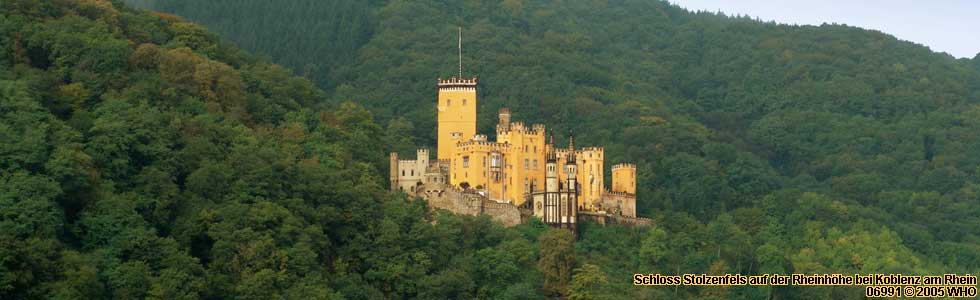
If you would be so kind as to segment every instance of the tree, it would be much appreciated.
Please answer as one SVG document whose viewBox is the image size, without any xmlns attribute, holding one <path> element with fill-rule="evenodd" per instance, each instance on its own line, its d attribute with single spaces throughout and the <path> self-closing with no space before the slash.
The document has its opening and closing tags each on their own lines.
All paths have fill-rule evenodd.
<svg viewBox="0 0 980 300">
<path fill-rule="evenodd" d="M 653 227 L 648 229 L 640 247 L 640 252 L 641 258 L 651 266 L 657 266 L 668 254 L 669 242 L 667 233 L 662 229 L 658 227 Z"/>
<path fill-rule="evenodd" d="M 575 236 L 571 231 L 560 229 L 550 229 L 543 234 L 538 239 L 541 251 L 538 263 L 538 268 L 544 276 L 543 289 L 550 294 L 555 295 L 567 295 L 567 291 L 571 275 L 572 268 L 575 262 L 575 255 L 574 246 Z"/>
<path fill-rule="evenodd" d="M 607 282 L 606 276 L 597 265 L 587 263 L 575 269 L 572 278 L 568 299 L 573 300 L 588 300 L 605 299 L 599 291 Z"/>
</svg>

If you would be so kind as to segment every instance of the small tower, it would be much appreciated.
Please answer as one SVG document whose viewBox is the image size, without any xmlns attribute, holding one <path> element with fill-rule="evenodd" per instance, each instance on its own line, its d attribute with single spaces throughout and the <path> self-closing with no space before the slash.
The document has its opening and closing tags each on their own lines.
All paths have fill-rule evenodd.
<svg viewBox="0 0 980 300">
<path fill-rule="evenodd" d="M 555 153 L 553 149 L 548 149 L 546 164 L 546 180 L 545 192 L 549 193 L 549 194 L 553 193 L 557 194 L 559 190 L 558 185 L 558 173 L 557 158 Z"/>
<path fill-rule="evenodd" d="M 576 155 L 573 151 L 570 151 L 567 156 L 566 163 L 564 167 L 565 174 L 567 181 L 566 186 L 567 190 L 573 192 L 577 192 L 577 182 L 576 178 L 577 174 Z"/>
<path fill-rule="evenodd" d="M 577 208 L 578 198 L 578 190 L 576 157 L 573 141 L 574 139 L 570 134 L 569 141 L 569 149 L 565 165 L 565 172 L 567 183 L 565 187 L 565 191 L 561 191 L 561 205 L 560 203 L 562 218 L 558 227 L 576 229 L 578 206 Z"/>
<path fill-rule="evenodd" d="M 612 166 L 612 186 L 611 191 L 616 192 L 636 195 L 636 176 L 637 172 L 635 164 L 627 163 L 623 163 Z"/>
<path fill-rule="evenodd" d="M 574 147 L 574 136 L 570 133 L 569 138 L 568 149 L 566 159 L 566 163 L 564 169 L 567 181 L 566 189 L 570 191 L 577 193 L 577 182 L 576 178 L 577 174 L 577 164 L 576 166 L 577 159 Z"/>
<path fill-rule="evenodd" d="M 429 154 L 428 149 L 424 148 L 421 148 L 417 149 L 417 157 L 416 155 L 417 163 L 418 165 L 423 172 L 428 168 L 429 164 Z"/>
</svg>

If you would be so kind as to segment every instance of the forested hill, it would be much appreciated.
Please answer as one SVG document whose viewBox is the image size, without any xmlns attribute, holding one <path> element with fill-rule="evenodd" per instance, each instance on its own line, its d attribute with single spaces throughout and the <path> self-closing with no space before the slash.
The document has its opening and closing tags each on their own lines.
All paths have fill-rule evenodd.
<svg viewBox="0 0 980 300">
<path fill-rule="evenodd" d="M 370 299 L 416 297 L 441 300 L 457 292 L 472 300 L 477 291 L 489 296 L 540 297 L 541 275 L 533 269 L 537 253 L 535 240 L 544 228 L 541 223 L 507 231 L 485 219 L 433 215 L 422 201 L 409 202 L 401 195 L 388 195 L 382 174 L 386 146 L 383 131 L 368 111 L 354 103 L 329 101 L 323 91 L 283 68 L 248 55 L 205 29 L 174 16 L 133 10 L 117 2 L 96 0 L 60 1 L 6 0 L 0 3 L 0 299 Z M 492 272 L 496 285 L 475 286 L 472 281 L 488 282 Z"/>
<path fill-rule="evenodd" d="M 356 101 L 369 108 L 388 131 L 397 150 L 410 153 L 415 145 L 435 145 L 432 78 L 456 74 L 456 26 L 463 27 L 464 73 L 481 77 L 479 131 L 492 133 L 497 107 L 510 106 L 518 120 L 546 123 L 558 133 L 573 129 L 585 145 L 605 145 L 611 162 L 638 161 L 640 168 L 641 212 L 653 209 L 682 210 L 703 218 L 750 204 L 751 200 L 783 187 L 804 187 L 867 204 L 877 204 L 881 192 L 890 190 L 952 192 L 978 179 L 978 172 L 980 139 L 971 135 L 980 95 L 980 58 L 959 60 L 885 34 L 842 25 L 790 26 L 706 13 L 693 13 L 661 1 L 367 1 L 353 7 L 346 1 L 292 1 L 275 9 L 261 9 L 274 1 L 167 1 L 141 0 L 140 4 L 191 18 L 278 60 L 289 64 L 302 75 L 306 64 L 333 66 L 314 80 L 335 99 Z M 321 44 L 334 51 L 311 50 L 298 45 Z M 311 11 L 330 11 L 316 18 L 305 17 Z M 349 46 L 360 46 L 353 55 Z M 292 63 L 302 56 L 304 64 Z"/>
<path fill-rule="evenodd" d="M 684 10 L 656 1 L 233 1 L 131 0 L 168 13 L 137 11 L 107 0 L 7 0 L 0 2 L 0 299 L 542 299 L 547 298 L 862 299 L 863 289 L 852 287 L 633 287 L 633 273 L 832 273 L 979 274 L 980 264 L 980 58 L 956 59 L 881 33 L 841 25 L 789 26 Z M 481 76 L 479 127 L 490 133 L 497 107 L 510 106 L 518 120 L 545 123 L 560 133 L 573 128 L 581 145 L 605 145 L 610 162 L 637 161 L 640 214 L 654 219 L 655 227 L 632 228 L 583 224 L 576 241 L 566 231 L 548 231 L 538 221 L 505 230 L 485 219 L 431 213 L 424 203 L 384 191 L 385 152 L 434 144 L 434 77 L 456 74 L 456 26 L 464 27 L 464 74 Z M 291 76 L 290 71 L 239 50 L 235 44 L 284 64 L 314 82 Z M 178 15 L 228 35 L 220 37 Z"/>
</svg>

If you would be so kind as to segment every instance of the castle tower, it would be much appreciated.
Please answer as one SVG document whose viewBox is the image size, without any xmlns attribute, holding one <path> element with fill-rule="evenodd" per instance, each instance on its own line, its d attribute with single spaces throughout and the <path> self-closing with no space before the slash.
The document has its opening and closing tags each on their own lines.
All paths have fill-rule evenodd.
<svg viewBox="0 0 980 300">
<path fill-rule="evenodd" d="M 429 165 L 429 154 L 428 149 L 424 148 L 421 148 L 417 149 L 417 155 L 416 157 L 417 163 L 420 168 L 420 169 L 424 171 Z"/>
<path fill-rule="evenodd" d="M 578 183 L 576 178 L 577 174 L 576 155 L 574 151 L 570 151 L 568 154 L 564 168 L 565 168 L 565 174 L 567 182 L 566 187 L 569 191 L 577 192 L 577 187 Z"/>
<path fill-rule="evenodd" d="M 577 174 L 576 155 L 574 151 L 569 151 L 565 166 L 565 174 L 567 179 L 567 183 L 564 191 L 561 192 L 560 200 L 561 217 L 558 227 L 575 229 L 578 209 L 577 205 L 578 201 L 578 183 L 576 179 Z M 570 146 L 573 146 L 572 142 L 573 138 L 570 136 Z"/>
<path fill-rule="evenodd" d="M 463 78 L 453 77 L 448 79 L 439 78 L 437 82 L 438 92 L 437 106 L 438 114 L 437 159 L 441 161 L 452 159 L 457 142 L 468 140 L 476 135 L 476 119 L 477 97 L 476 90 L 478 78 Z"/>
<path fill-rule="evenodd" d="M 605 188 L 604 181 L 604 149 L 600 147 L 586 147 L 576 151 L 578 170 L 577 180 L 580 185 L 579 196 L 579 209 L 589 210 L 594 211 L 600 209 L 601 195 Z"/>
<path fill-rule="evenodd" d="M 553 150 L 549 149 L 547 156 L 548 156 L 546 164 L 546 179 L 545 192 L 549 194 L 558 192 L 558 171 L 557 160 L 555 154 Z"/>
<path fill-rule="evenodd" d="M 623 163 L 612 166 L 612 186 L 611 191 L 636 195 L 636 164 Z"/>
</svg>

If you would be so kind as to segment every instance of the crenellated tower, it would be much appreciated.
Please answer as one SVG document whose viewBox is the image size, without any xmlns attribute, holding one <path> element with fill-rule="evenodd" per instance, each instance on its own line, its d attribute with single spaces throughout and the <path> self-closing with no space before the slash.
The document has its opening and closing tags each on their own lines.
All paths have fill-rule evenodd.
<svg viewBox="0 0 980 300">
<path fill-rule="evenodd" d="M 477 89 L 478 77 L 468 78 L 453 77 L 448 79 L 437 78 L 438 95 L 437 100 L 438 121 L 437 138 L 438 147 L 437 152 L 437 160 L 446 161 L 452 159 L 457 143 L 471 139 L 476 133 Z"/>
<path fill-rule="evenodd" d="M 636 178 L 637 170 L 635 164 L 627 163 L 623 163 L 612 166 L 612 186 L 611 191 L 614 192 L 630 194 L 636 195 Z"/>
</svg>

